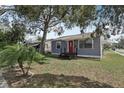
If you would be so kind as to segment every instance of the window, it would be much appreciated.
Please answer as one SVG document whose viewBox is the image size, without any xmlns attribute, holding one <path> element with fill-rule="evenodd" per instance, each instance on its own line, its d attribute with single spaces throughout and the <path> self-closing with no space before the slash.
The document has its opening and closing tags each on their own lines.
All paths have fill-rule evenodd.
<svg viewBox="0 0 124 93">
<path fill-rule="evenodd" d="M 92 48 L 92 44 L 93 46 L 92 42 L 92 41 L 93 40 L 89 39 L 85 41 L 84 48 Z"/>
<path fill-rule="evenodd" d="M 79 48 L 84 48 L 84 42 L 85 41 L 81 40 L 79 42 Z"/>
<path fill-rule="evenodd" d="M 79 43 L 79 48 L 93 48 L 93 40 L 92 39 L 88 39 L 86 40 L 80 40 Z"/>
<path fill-rule="evenodd" d="M 56 48 L 59 49 L 61 48 L 61 42 L 59 41 L 57 42 L 56 43 Z"/>
</svg>

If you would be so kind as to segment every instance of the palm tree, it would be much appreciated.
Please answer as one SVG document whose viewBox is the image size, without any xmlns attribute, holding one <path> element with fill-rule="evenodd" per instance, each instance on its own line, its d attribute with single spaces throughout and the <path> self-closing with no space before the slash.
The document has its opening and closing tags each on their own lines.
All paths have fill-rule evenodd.
<svg viewBox="0 0 124 93">
<path fill-rule="evenodd" d="M 19 44 L 17 44 L 10 46 L 10 45 L 5 47 L 5 49 L 0 52 L 0 65 L 3 66 L 9 66 L 13 65 L 18 64 L 20 68 L 23 73 L 23 75 L 28 75 L 28 73 L 30 69 L 30 67 L 33 61 L 38 61 L 43 60 L 44 56 L 37 52 L 33 47 L 29 46 L 27 46 Z M 27 64 L 28 68 L 27 66 L 27 69 L 24 69 L 24 64 Z"/>
</svg>

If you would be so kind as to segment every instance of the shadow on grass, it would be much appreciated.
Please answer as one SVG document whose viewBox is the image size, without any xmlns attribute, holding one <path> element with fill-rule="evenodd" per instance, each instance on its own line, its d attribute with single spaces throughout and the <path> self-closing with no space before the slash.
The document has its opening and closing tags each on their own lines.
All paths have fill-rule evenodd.
<svg viewBox="0 0 124 93">
<path fill-rule="evenodd" d="M 91 80 L 83 76 L 69 76 L 61 74 L 62 75 L 57 75 L 48 73 L 42 74 L 36 74 L 31 77 L 15 76 L 15 72 L 9 73 L 11 72 L 7 73 L 8 72 L 4 73 L 4 76 L 8 83 L 10 87 L 17 87 L 32 88 L 55 88 L 53 87 L 60 88 L 112 88 L 113 86 L 103 83 L 99 83 L 101 82 Z"/>
<path fill-rule="evenodd" d="M 41 65 L 46 64 L 48 64 L 47 60 L 48 62 L 48 60 L 45 54 L 45 58 L 44 56 L 41 61 L 40 61 L 35 62 Z"/>
<path fill-rule="evenodd" d="M 71 59 L 68 58 L 70 57 L 65 56 L 61 57 L 56 55 L 48 54 L 44 55 L 48 58 L 53 58 L 61 60 L 76 60 L 80 59 L 84 60 L 82 59 L 95 61 L 100 61 L 100 59 L 99 58 L 95 58 L 85 57 L 75 57 Z"/>
<path fill-rule="evenodd" d="M 61 57 L 58 55 L 46 54 L 44 55 L 48 58 L 52 58 L 64 60 L 71 60 L 67 57 Z"/>
</svg>

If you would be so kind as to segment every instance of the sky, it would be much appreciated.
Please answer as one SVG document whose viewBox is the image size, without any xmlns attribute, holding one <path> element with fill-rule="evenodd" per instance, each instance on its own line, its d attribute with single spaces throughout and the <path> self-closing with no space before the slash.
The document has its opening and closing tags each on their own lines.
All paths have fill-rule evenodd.
<svg viewBox="0 0 124 93">
<path fill-rule="evenodd" d="M 65 29 L 63 34 L 59 36 L 57 35 L 58 34 L 52 31 L 51 32 L 47 34 L 47 39 L 53 39 L 64 36 L 72 35 L 81 34 L 80 32 L 80 28 L 79 27 L 75 27 L 71 29 Z M 42 33 L 35 35 L 29 35 L 29 33 L 26 37 L 26 40 L 29 40 L 33 42 L 34 41 L 37 39 L 37 36 L 41 36 L 42 38 Z M 86 32 L 87 34 L 87 32 L 91 32 L 95 30 L 95 27 L 87 27 Z"/>
<path fill-rule="evenodd" d="M 63 36 L 73 35 L 80 34 L 80 28 L 76 27 L 73 28 L 69 30 L 65 29 L 63 34 L 59 36 L 57 35 L 58 34 L 52 31 L 51 32 L 47 34 L 47 39 L 53 39 Z M 42 33 L 35 35 L 29 35 L 29 33 L 26 37 L 26 40 L 35 41 L 37 37 L 38 36 L 42 36 Z"/>
<path fill-rule="evenodd" d="M 70 35 L 80 34 L 80 28 L 76 27 L 73 28 L 69 30 L 65 29 L 64 33 L 61 35 L 61 36 L 65 36 Z M 54 32 L 51 32 L 49 33 L 48 34 L 47 39 L 51 39 L 59 37 L 61 37 L 59 36 Z"/>
<path fill-rule="evenodd" d="M 65 29 L 64 33 L 60 36 L 59 36 L 54 32 L 51 31 L 51 32 L 47 34 L 47 39 L 53 39 L 64 36 L 72 35 L 81 34 L 80 32 L 80 28 L 79 27 L 75 27 L 69 30 Z M 29 35 L 29 33 L 26 37 L 26 40 L 30 40 L 28 41 L 33 42 L 37 39 L 37 36 L 42 36 L 42 32 L 41 34 L 33 35 Z M 112 35 L 110 39 L 109 38 L 110 42 L 116 42 L 116 38 L 117 40 L 120 36 L 124 36 L 124 35 L 118 35 L 114 36 Z M 86 32 L 87 34 L 87 32 L 91 32 L 95 30 L 95 27 L 87 27 Z"/>
</svg>

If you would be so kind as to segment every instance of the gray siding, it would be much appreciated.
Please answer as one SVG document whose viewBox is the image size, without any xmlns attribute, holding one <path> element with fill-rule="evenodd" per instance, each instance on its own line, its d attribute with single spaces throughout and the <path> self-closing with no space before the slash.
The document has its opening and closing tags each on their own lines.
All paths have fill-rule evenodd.
<svg viewBox="0 0 124 93">
<path fill-rule="evenodd" d="M 101 52 L 100 43 L 100 38 L 98 37 L 94 39 L 93 42 L 93 48 L 89 49 L 91 48 L 85 49 L 87 48 L 81 49 L 80 49 L 78 45 L 78 55 L 82 55 L 91 56 L 101 56 Z"/>
<path fill-rule="evenodd" d="M 61 48 L 59 49 L 56 48 L 56 42 L 59 42 L 56 40 L 54 41 L 52 41 L 52 53 L 56 53 L 61 54 L 59 53 L 67 51 L 67 42 L 65 41 L 60 41 L 61 43 Z"/>
<path fill-rule="evenodd" d="M 89 49 L 85 48 L 81 49 L 79 47 L 79 43 L 78 45 L 79 41 L 80 40 L 74 40 L 74 45 L 76 49 L 77 47 L 77 55 L 84 56 L 85 58 L 85 56 L 89 57 L 87 56 L 92 57 L 90 56 L 96 57 L 94 56 L 99 57 L 101 56 L 101 40 L 98 36 L 97 38 L 93 39 L 93 48 L 87 48 Z M 52 42 L 52 53 L 55 53 L 60 54 L 62 52 L 66 51 L 66 53 L 68 48 L 67 45 L 67 41 L 61 41 L 61 49 L 57 49 L 56 46 L 56 42 L 59 40 L 55 40 L 53 41 Z"/>
</svg>

